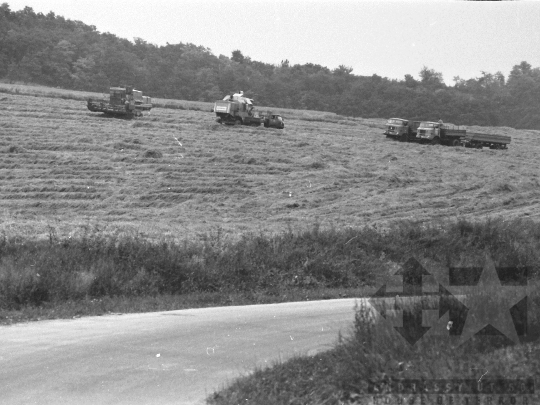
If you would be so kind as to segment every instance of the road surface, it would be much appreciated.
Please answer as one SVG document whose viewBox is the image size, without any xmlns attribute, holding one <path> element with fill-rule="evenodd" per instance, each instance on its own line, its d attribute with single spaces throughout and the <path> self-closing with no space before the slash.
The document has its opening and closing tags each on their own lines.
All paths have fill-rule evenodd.
<svg viewBox="0 0 540 405">
<path fill-rule="evenodd" d="M 337 340 L 339 329 L 346 334 L 353 325 L 355 299 L 343 299 L 263 305 L 195 309 L 139 314 L 114 315 L 66 320 L 44 321 L 0 327 L 0 403 L 5 404 L 190 404 L 203 404 L 206 397 L 235 378 L 280 359 L 284 360 L 294 355 L 310 355 L 331 348 Z"/>
</svg>

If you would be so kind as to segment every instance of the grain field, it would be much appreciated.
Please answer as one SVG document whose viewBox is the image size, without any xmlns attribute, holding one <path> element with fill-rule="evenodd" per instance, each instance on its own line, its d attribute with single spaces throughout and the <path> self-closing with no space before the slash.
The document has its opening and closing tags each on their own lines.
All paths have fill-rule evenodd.
<svg viewBox="0 0 540 405">
<path fill-rule="evenodd" d="M 195 237 L 218 228 L 231 236 L 249 232 L 279 232 L 292 226 L 296 230 L 319 222 L 322 226 L 384 226 L 400 219 L 426 220 L 458 217 L 468 219 L 532 217 L 540 213 L 540 164 L 538 160 L 540 131 L 505 128 L 469 127 L 471 131 L 510 135 L 512 140 L 508 150 L 474 149 L 395 142 L 382 135 L 385 120 L 344 117 L 329 113 L 309 111 L 279 110 L 285 117 L 285 130 L 250 127 L 222 126 L 216 123 L 211 104 L 160 100 L 157 107 L 143 117 L 131 120 L 112 118 L 88 111 L 84 99 L 89 94 L 50 89 L 50 93 L 23 86 L 10 92 L 9 85 L 3 84 L 0 95 L 0 211 L 2 231 L 10 235 L 45 237 L 53 232 L 69 235 L 89 227 L 102 227 L 114 232 L 127 228 L 151 236 Z"/>
</svg>

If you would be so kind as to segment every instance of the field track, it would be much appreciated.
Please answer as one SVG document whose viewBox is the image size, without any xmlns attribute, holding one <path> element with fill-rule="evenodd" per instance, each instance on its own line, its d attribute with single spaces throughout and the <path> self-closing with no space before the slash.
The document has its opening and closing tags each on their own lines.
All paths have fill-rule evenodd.
<svg viewBox="0 0 540 405">
<path fill-rule="evenodd" d="M 337 226 L 383 225 L 398 219 L 428 220 L 435 218 L 535 217 L 540 211 L 540 155 L 539 131 L 502 128 L 468 127 L 470 131 L 510 135 L 513 140 L 506 151 L 399 143 L 382 135 L 385 120 L 340 117 L 334 114 L 309 111 L 277 110 L 286 117 L 286 130 L 246 127 L 227 127 L 215 123 L 210 104 L 185 102 L 188 109 L 156 108 L 141 118 L 130 120 L 109 118 L 88 111 L 83 96 L 58 89 L 58 97 L 72 95 L 79 100 L 27 94 L 0 93 L 0 201 L 1 229 L 5 234 L 46 237 L 51 233 L 72 234 L 89 226 L 110 229 L 133 229 L 148 235 L 173 235 L 177 237 L 192 237 L 221 228 L 227 235 L 250 231 L 271 232 L 308 227 L 315 223 Z M 160 105 L 183 105 L 177 101 L 159 100 Z"/>
</svg>

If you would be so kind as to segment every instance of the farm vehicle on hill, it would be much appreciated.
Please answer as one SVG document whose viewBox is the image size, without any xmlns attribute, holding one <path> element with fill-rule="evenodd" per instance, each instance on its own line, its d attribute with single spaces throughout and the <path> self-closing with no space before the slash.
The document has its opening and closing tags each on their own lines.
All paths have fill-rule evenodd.
<svg viewBox="0 0 540 405">
<path fill-rule="evenodd" d="M 403 142 L 413 141 L 417 134 L 417 129 L 421 121 L 411 121 L 399 118 L 390 118 L 386 123 L 386 131 L 383 133 L 388 137 L 392 137 L 398 139 Z"/>
<path fill-rule="evenodd" d="M 143 95 L 141 91 L 136 90 L 129 86 L 124 87 L 111 87 L 109 100 L 98 100 L 88 99 L 87 104 L 88 109 L 93 112 L 102 112 L 108 115 L 123 116 L 127 118 L 131 118 L 135 116 L 142 116 L 142 111 L 149 111 L 152 107 L 152 102 L 151 98 Z"/>
<path fill-rule="evenodd" d="M 442 122 L 418 121 L 411 121 L 399 118 L 391 118 L 386 123 L 386 130 L 383 134 L 387 137 L 391 137 L 396 138 L 404 142 L 415 141 L 422 143 L 430 143 L 434 145 L 439 145 L 439 144 L 455 146 L 461 146 L 478 148 L 487 147 L 491 149 L 507 149 L 508 145 L 511 141 L 511 137 L 502 135 L 474 133 L 467 133 L 466 129 L 458 126 L 443 124 Z"/>
<path fill-rule="evenodd" d="M 436 122 L 422 121 L 418 128 L 416 138 L 422 143 L 426 143 L 428 142 L 435 145 L 440 144 L 456 146 L 460 146 L 462 140 L 466 134 L 466 129 L 461 128 L 454 126 L 445 125 L 440 122 Z"/>
<path fill-rule="evenodd" d="M 507 145 L 511 142 L 511 137 L 502 135 L 474 133 L 467 133 L 467 130 L 458 126 L 452 126 L 444 124 L 440 122 L 426 122 L 421 123 L 418 129 L 417 137 L 420 142 L 429 142 L 434 145 L 441 144 L 455 146 L 461 146 L 478 148 L 487 147 L 491 149 L 507 149 Z"/>
<path fill-rule="evenodd" d="M 270 127 L 274 128 L 283 129 L 284 127 L 284 121 L 282 116 L 278 114 L 274 114 L 270 111 L 268 111 L 263 115 L 261 115 L 263 122 L 264 127 L 268 128 Z"/>
<path fill-rule="evenodd" d="M 231 95 L 227 95 L 223 100 L 219 100 L 215 102 L 213 110 L 218 118 L 215 120 L 221 124 L 230 125 L 238 125 L 259 126 L 263 123 L 266 128 L 270 127 L 284 129 L 284 122 L 282 117 L 278 114 L 274 114 L 268 110 L 265 114 L 261 114 L 254 108 L 253 99 L 245 97 L 242 91 Z"/>
</svg>

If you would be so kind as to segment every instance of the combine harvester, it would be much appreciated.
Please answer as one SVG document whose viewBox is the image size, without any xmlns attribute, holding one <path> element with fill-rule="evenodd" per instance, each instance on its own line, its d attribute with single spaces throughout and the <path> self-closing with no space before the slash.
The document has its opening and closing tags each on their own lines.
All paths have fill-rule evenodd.
<svg viewBox="0 0 540 405">
<path fill-rule="evenodd" d="M 87 104 L 88 109 L 93 112 L 101 112 L 113 116 L 122 116 L 126 118 L 131 118 L 143 115 L 141 111 L 150 111 L 152 107 L 151 98 L 146 96 L 143 96 L 141 91 L 136 90 L 131 87 L 128 86 L 124 87 L 110 87 L 110 100 L 98 100 L 88 99 Z"/>
<path fill-rule="evenodd" d="M 284 129 L 284 119 L 278 114 L 273 114 L 270 110 L 261 115 L 254 107 L 253 100 L 244 96 L 242 91 L 231 95 L 227 95 L 223 100 L 219 100 L 215 102 L 213 110 L 217 117 L 216 121 L 221 124 L 230 125 L 236 125 L 259 126 L 262 124 L 267 128 L 271 127 L 280 129 Z"/>
</svg>

